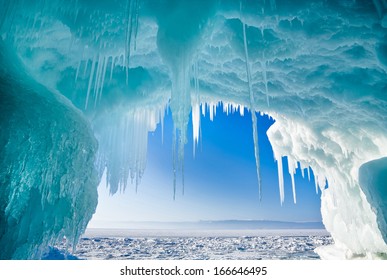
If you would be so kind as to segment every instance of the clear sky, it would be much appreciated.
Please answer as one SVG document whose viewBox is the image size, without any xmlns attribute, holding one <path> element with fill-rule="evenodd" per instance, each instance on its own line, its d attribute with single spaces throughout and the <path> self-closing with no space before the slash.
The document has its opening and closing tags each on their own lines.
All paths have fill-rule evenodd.
<svg viewBox="0 0 387 280">
<path fill-rule="evenodd" d="M 233 219 L 250 220 L 307 221 L 321 221 L 320 206 L 320 194 L 316 194 L 312 175 L 311 182 L 302 177 L 299 169 L 296 176 L 297 205 L 293 203 L 290 179 L 289 173 L 285 170 L 285 202 L 281 207 L 278 184 L 277 168 L 273 158 L 272 149 L 266 135 L 266 131 L 274 121 L 266 116 L 258 118 L 259 141 L 261 161 L 262 187 L 262 201 L 259 202 L 253 143 L 251 119 L 251 114 L 247 110 L 242 118 L 238 113 L 227 115 L 218 107 L 216 117 L 211 122 L 208 115 L 201 119 L 202 140 L 193 157 L 192 124 L 188 127 L 189 141 L 185 148 L 185 192 L 183 196 L 181 178 L 178 176 L 176 200 L 173 200 L 172 143 L 172 118 L 169 112 L 164 121 L 164 140 L 162 141 L 160 124 L 155 132 L 149 134 L 148 155 L 147 166 L 141 183 L 136 194 L 134 185 L 129 185 L 125 193 L 110 196 L 104 184 L 99 186 L 99 205 L 89 227 L 116 227 L 130 221 L 156 221 L 169 222 L 211 220 L 228 220 Z M 284 160 L 284 170 L 288 169 Z"/>
</svg>

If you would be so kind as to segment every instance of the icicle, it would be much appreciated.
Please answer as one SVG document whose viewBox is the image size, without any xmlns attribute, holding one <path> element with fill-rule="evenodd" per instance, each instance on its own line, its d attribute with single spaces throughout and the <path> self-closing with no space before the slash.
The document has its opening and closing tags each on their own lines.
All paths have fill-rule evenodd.
<svg viewBox="0 0 387 280">
<path fill-rule="evenodd" d="M 293 195 L 293 199 L 295 205 L 296 203 L 296 189 L 295 184 L 294 173 L 289 174 L 291 175 L 292 189 Z"/>
<path fill-rule="evenodd" d="M 92 66 L 90 73 L 90 76 L 89 81 L 87 93 L 85 104 L 85 110 L 87 109 L 88 105 L 89 98 L 91 87 L 93 80 L 95 68 L 96 61 L 96 57 L 94 55 L 93 59 Z"/>
<path fill-rule="evenodd" d="M 127 27 L 126 25 L 125 46 L 125 60 L 124 65 L 125 63 L 126 77 L 126 84 L 128 84 L 129 74 L 129 62 L 131 49 L 132 37 L 133 31 L 134 33 L 134 40 L 136 40 L 138 29 L 139 6 L 139 0 L 127 0 L 127 14 L 126 19 Z M 136 43 L 134 43 L 135 49 L 136 47 Z"/>
<path fill-rule="evenodd" d="M 138 29 L 139 23 L 138 25 L 139 17 L 140 3 L 139 5 L 140 0 L 136 0 L 136 4 L 135 19 L 135 25 L 134 42 L 134 49 L 136 52 L 136 43 L 137 39 Z"/>
<path fill-rule="evenodd" d="M 295 205 L 296 203 L 296 189 L 294 176 L 296 171 L 296 168 L 293 161 L 291 161 L 293 160 L 288 158 L 288 170 L 291 177 L 292 189 L 293 195 L 293 199 Z"/>
<path fill-rule="evenodd" d="M 201 108 L 201 112 L 204 117 L 206 116 L 206 111 L 207 103 L 206 103 L 202 105 Z"/>
<path fill-rule="evenodd" d="M 301 174 L 304 179 L 305 177 L 305 169 L 301 167 L 303 166 L 300 165 Z"/>
<path fill-rule="evenodd" d="M 251 72 L 249 60 L 247 43 L 246 32 L 246 27 L 245 23 L 242 23 L 243 27 L 243 33 L 244 45 L 245 57 L 246 67 L 246 71 L 248 82 L 250 99 L 250 103 L 253 103 L 250 105 L 254 105 L 254 98 L 252 90 Z M 251 109 L 253 109 L 252 107 Z"/>
<path fill-rule="evenodd" d="M 214 113 L 214 107 L 215 106 L 211 105 L 209 107 L 209 112 L 210 120 L 213 121 Z"/>
<path fill-rule="evenodd" d="M 164 116 L 161 116 L 161 139 L 163 145 L 164 143 Z"/>
<path fill-rule="evenodd" d="M 126 28 L 125 43 L 125 60 L 126 80 L 126 84 L 128 84 L 129 66 L 130 51 L 131 41 L 132 31 L 133 27 L 132 23 L 133 3 L 136 0 L 127 0 L 127 13 L 126 22 L 127 24 Z"/>
<path fill-rule="evenodd" d="M 283 167 L 282 156 L 280 156 L 277 160 L 278 177 L 279 187 L 280 197 L 281 205 L 283 204 L 285 195 L 284 194 L 284 184 Z"/>
<path fill-rule="evenodd" d="M 197 101 L 193 104 L 192 109 L 192 116 L 193 134 L 193 154 L 195 157 L 195 149 L 198 144 L 200 129 L 200 106 L 198 102 Z"/>
<path fill-rule="evenodd" d="M 108 58 L 104 57 L 103 63 L 102 78 L 100 89 L 99 96 L 99 101 L 101 101 L 103 88 L 104 88 L 105 78 L 107 70 Z"/>
<path fill-rule="evenodd" d="M 318 175 L 315 174 L 314 178 L 315 182 L 316 195 L 317 194 L 318 194 L 319 185 L 318 180 Z"/>
<path fill-rule="evenodd" d="M 112 55 L 111 60 L 110 77 L 109 82 L 111 82 L 113 77 L 113 73 L 115 65 L 115 59 Z"/>
<path fill-rule="evenodd" d="M 260 164 L 259 145 L 258 140 L 257 121 L 255 111 L 253 111 L 252 114 L 253 135 L 254 149 L 255 158 L 256 164 L 256 170 L 258 182 L 259 200 L 261 201 L 262 196 L 261 183 Z"/>
<path fill-rule="evenodd" d="M 307 168 L 308 178 L 309 183 L 310 181 L 310 167 Z"/>
<path fill-rule="evenodd" d="M 195 158 L 195 150 L 197 145 L 198 145 L 200 130 L 200 106 L 199 87 L 198 72 L 197 67 L 197 63 L 196 61 L 193 65 L 194 84 L 195 90 L 195 95 L 193 99 L 192 110 L 192 115 L 193 135 L 193 155 Z"/>
<path fill-rule="evenodd" d="M 85 77 L 87 73 L 88 66 L 89 62 L 89 60 L 88 58 L 85 62 L 84 70 L 83 73 L 83 77 Z"/>
<path fill-rule="evenodd" d="M 101 55 L 99 55 L 97 68 L 95 81 L 94 88 L 94 108 L 95 108 L 97 104 L 98 94 L 100 83 L 100 78 L 102 70 L 102 59 Z"/>
<path fill-rule="evenodd" d="M 257 129 L 257 119 L 255 111 L 255 104 L 254 97 L 252 89 L 251 72 L 249 60 L 247 43 L 246 32 L 246 25 L 242 22 L 243 31 L 244 47 L 247 77 L 248 81 L 248 85 L 250 100 L 250 105 L 252 121 L 253 131 L 254 152 L 255 156 L 256 166 L 256 170 L 258 182 L 259 200 L 261 201 L 262 196 L 261 185 L 260 159 L 259 154 L 258 132 Z M 242 2 L 240 2 L 240 11 L 242 15 Z"/>
<path fill-rule="evenodd" d="M 76 83 L 79 75 L 79 73 L 82 60 L 79 60 L 78 65 L 76 71 L 75 81 Z"/>
<path fill-rule="evenodd" d="M 262 67 L 262 71 L 264 83 L 265 85 L 265 92 L 268 108 L 270 105 L 269 99 L 268 84 L 267 77 L 266 64 L 267 62 L 266 61 L 261 63 Z"/>
</svg>

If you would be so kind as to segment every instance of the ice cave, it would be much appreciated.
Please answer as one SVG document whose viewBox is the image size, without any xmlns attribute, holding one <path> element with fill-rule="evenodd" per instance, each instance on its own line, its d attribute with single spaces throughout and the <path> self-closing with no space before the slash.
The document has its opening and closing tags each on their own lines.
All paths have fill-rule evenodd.
<svg viewBox="0 0 387 280">
<path fill-rule="evenodd" d="M 283 201 L 283 158 L 288 157 L 289 173 L 293 176 L 298 165 L 308 174 L 312 169 L 316 179 L 316 188 L 321 188 L 321 211 L 324 225 L 334 239 L 334 245 L 317 248 L 321 258 L 386 258 L 387 251 L 387 0 L 148 0 L 0 0 L 0 259 L 40 259 L 43 250 L 65 236 L 73 247 L 85 229 L 97 206 L 97 186 L 105 170 L 111 194 L 124 190 L 131 183 L 138 185 L 146 169 L 147 137 L 163 119 L 167 107 L 171 110 L 174 124 L 173 165 L 171 172 L 184 172 L 184 146 L 187 141 L 187 125 L 192 115 L 193 139 L 197 144 L 200 134 L 200 119 L 205 113 L 215 118 L 217 105 L 221 103 L 225 112 L 243 112 L 243 108 L 272 117 L 276 121 L 267 132 L 278 167 L 279 190 Z M 256 114 L 251 114 L 258 187 L 261 179 Z"/>
</svg>

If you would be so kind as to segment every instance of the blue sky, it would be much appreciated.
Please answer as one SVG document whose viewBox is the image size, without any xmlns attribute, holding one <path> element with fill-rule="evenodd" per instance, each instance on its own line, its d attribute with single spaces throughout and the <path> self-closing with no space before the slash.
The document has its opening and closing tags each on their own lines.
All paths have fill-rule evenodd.
<svg viewBox="0 0 387 280">
<path fill-rule="evenodd" d="M 170 111 L 164 121 L 164 139 L 162 140 L 160 124 L 155 132 L 149 134 L 149 139 L 147 167 L 137 194 L 135 192 L 135 186 L 130 185 L 124 194 L 109 195 L 107 189 L 103 186 L 99 186 L 99 204 L 95 215 L 90 223 L 89 227 L 116 227 L 120 224 L 131 221 L 156 221 L 169 222 L 211 220 L 247 219 L 266 220 L 295 221 L 321 221 L 320 206 L 320 194 L 316 194 L 312 175 L 311 182 L 302 177 L 299 169 L 296 176 L 297 205 L 293 203 L 290 179 L 289 173 L 285 170 L 285 203 L 281 206 L 279 193 L 276 164 L 274 160 L 271 146 L 266 135 L 266 131 L 274 121 L 266 116 L 258 116 L 258 127 L 261 162 L 262 186 L 262 202 L 259 201 L 250 112 L 246 111 L 243 117 L 238 113 L 227 115 L 219 107 L 216 116 L 212 122 L 207 115 L 201 119 L 202 140 L 193 157 L 192 128 L 191 122 L 188 128 L 189 141 L 185 148 L 185 192 L 183 196 L 182 191 L 181 176 L 178 177 L 176 199 L 173 201 L 172 142 L 172 132 L 173 126 Z M 284 170 L 288 169 L 284 160 Z"/>
</svg>

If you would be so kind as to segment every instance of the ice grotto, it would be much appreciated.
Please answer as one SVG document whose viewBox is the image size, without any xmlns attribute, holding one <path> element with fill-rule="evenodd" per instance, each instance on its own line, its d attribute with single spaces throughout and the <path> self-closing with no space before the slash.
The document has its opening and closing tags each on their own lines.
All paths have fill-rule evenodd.
<svg viewBox="0 0 387 280">
<path fill-rule="evenodd" d="M 148 132 L 153 131 L 163 119 L 166 108 L 170 108 L 174 123 L 173 172 L 183 169 L 187 127 L 191 114 L 194 142 L 199 140 L 201 115 L 208 114 L 214 119 L 217 106 L 220 102 L 225 112 L 243 112 L 243 108 L 271 116 L 276 121 L 267 132 L 278 166 L 280 200 L 284 199 L 283 158 L 288 157 L 290 175 L 294 176 L 298 164 L 307 175 L 312 169 L 316 179 L 316 188 L 322 188 L 321 209 L 324 225 L 334 239 L 334 245 L 317 248 L 321 258 L 386 258 L 387 248 L 387 0 L 379 0 L 92 0 L 0 0 L 0 259 L 38 259 L 46 247 L 66 236 L 72 246 L 76 244 L 97 206 L 97 186 L 105 169 L 111 194 L 124 190 L 128 183 L 138 184 L 145 170 Z M 256 114 L 251 114 L 258 182 L 260 178 L 259 153 Z"/>
</svg>

